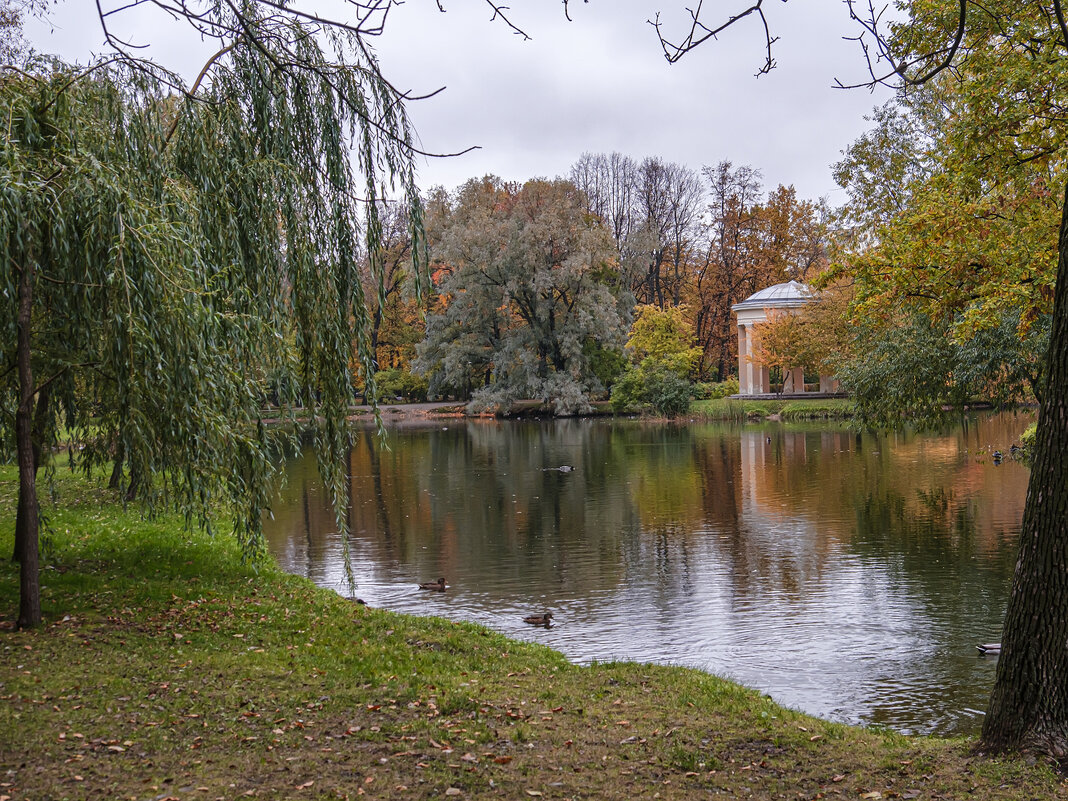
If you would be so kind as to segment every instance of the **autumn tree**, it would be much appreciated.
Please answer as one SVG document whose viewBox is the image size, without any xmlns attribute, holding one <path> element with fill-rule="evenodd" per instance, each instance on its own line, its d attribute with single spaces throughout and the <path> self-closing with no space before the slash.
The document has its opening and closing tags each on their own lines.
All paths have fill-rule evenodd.
<svg viewBox="0 0 1068 801">
<path fill-rule="evenodd" d="M 736 359 L 736 335 L 731 306 L 762 288 L 791 279 L 805 280 L 825 267 L 826 222 L 822 204 L 798 199 L 794 188 L 780 186 L 765 196 L 759 172 L 750 166 L 736 166 L 724 160 L 714 167 L 706 166 L 703 171 L 708 187 L 707 204 L 699 247 L 690 257 L 683 295 L 702 354 L 701 373 L 725 377 Z"/>
<path fill-rule="evenodd" d="M 426 340 L 420 345 L 416 368 L 430 376 L 432 394 L 473 391 L 472 408 L 506 408 L 518 398 L 539 398 L 561 415 L 589 409 L 589 394 L 603 391 L 592 364 L 599 348 L 619 348 L 629 306 L 611 292 L 618 284 L 618 266 L 612 241 L 601 220 L 585 211 L 586 199 L 569 180 L 533 180 L 519 186 L 489 177 L 465 184 L 456 195 L 432 258 L 448 265 L 438 286 L 441 310 L 428 316 Z"/>
<path fill-rule="evenodd" d="M 361 277 L 370 313 L 370 347 L 377 369 L 407 369 L 415 355 L 415 345 L 423 339 L 424 327 L 421 317 L 422 289 L 418 273 L 419 265 L 426 262 L 427 255 L 412 252 L 420 244 L 412 240 L 408 206 L 393 202 L 383 202 L 378 216 L 381 222 L 380 247 L 374 252 L 366 254 L 361 264 Z"/>
<path fill-rule="evenodd" d="M 830 287 L 820 292 L 809 302 L 794 311 L 769 309 L 766 323 L 759 324 L 759 338 L 762 364 L 784 370 L 800 368 L 807 374 L 817 376 L 834 376 L 855 350 L 855 330 L 850 315 L 851 290 L 841 287 Z"/>
</svg>

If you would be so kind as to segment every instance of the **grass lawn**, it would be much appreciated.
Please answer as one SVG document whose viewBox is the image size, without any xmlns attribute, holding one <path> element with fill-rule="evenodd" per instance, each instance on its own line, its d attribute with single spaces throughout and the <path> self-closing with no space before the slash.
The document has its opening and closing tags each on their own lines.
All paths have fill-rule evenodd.
<svg viewBox="0 0 1068 801">
<path fill-rule="evenodd" d="M 718 798 L 801 799 L 1027 799 L 1068 798 L 1068 786 L 1044 764 L 974 757 L 970 741 L 915 738 L 833 724 L 781 708 L 759 694 L 695 670 L 634 664 L 573 665 L 546 647 L 520 643 L 474 625 L 406 616 L 360 606 L 270 565 L 244 566 L 231 539 L 186 532 L 173 516 L 145 523 L 135 510 L 123 511 L 100 484 L 60 472 L 57 506 L 46 500 L 48 550 L 42 575 L 45 626 L 35 631 L 13 631 L 17 602 L 17 566 L 10 563 L 17 487 L 13 468 L 0 468 L 0 701 L 0 801 L 27 799 L 457 798 L 544 799 Z"/>
</svg>

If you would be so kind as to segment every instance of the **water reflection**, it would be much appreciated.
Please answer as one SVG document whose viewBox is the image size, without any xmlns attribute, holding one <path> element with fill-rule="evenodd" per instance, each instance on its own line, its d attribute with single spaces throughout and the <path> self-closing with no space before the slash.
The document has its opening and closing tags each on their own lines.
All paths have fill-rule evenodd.
<svg viewBox="0 0 1068 801">
<path fill-rule="evenodd" d="M 266 532 L 272 551 L 285 568 L 378 607 L 478 621 L 515 636 L 550 644 L 577 661 L 629 659 L 697 666 L 764 690 L 782 703 L 837 720 L 884 725 L 907 732 L 959 732 L 975 730 L 993 679 L 993 662 L 976 657 L 973 644 L 998 639 L 1026 489 L 1027 469 L 1011 460 L 996 466 L 989 454 L 1017 440 L 1028 419 L 1006 415 L 972 419 L 966 427 L 935 434 L 874 437 L 835 427 L 683 425 L 577 420 L 545 422 L 448 421 L 396 427 L 385 445 L 372 435 L 362 436 L 349 455 L 349 552 L 357 586 L 347 584 L 343 543 L 310 454 L 292 461 Z M 531 629 L 521 617 L 546 610 L 554 612 L 554 629 Z M 445 594 L 419 592 L 415 584 L 445 575 L 451 587 Z"/>
</svg>

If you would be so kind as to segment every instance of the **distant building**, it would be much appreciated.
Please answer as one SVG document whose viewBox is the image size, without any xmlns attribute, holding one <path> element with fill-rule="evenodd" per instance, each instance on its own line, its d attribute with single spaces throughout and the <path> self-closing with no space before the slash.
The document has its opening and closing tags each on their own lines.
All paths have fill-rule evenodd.
<svg viewBox="0 0 1068 801">
<path fill-rule="evenodd" d="M 768 321 L 768 310 L 783 310 L 793 313 L 816 298 L 806 284 L 791 280 L 761 290 L 731 307 L 738 320 L 739 395 L 748 396 L 771 394 L 768 368 L 761 360 L 759 325 Z M 800 394 L 805 392 L 803 368 L 792 368 L 784 371 L 782 394 Z M 838 391 L 838 382 L 829 376 L 820 376 L 819 392 L 830 394 Z"/>
</svg>

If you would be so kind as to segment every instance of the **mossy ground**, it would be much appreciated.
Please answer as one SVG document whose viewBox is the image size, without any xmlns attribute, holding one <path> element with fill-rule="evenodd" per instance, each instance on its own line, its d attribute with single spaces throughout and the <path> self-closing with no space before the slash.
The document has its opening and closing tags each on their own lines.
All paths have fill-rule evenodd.
<svg viewBox="0 0 1068 801">
<path fill-rule="evenodd" d="M 257 570 L 243 564 L 232 540 L 184 530 L 172 516 L 145 523 L 135 510 L 122 510 L 99 485 L 61 473 L 57 506 L 46 502 L 50 531 L 43 578 L 46 625 L 37 631 L 14 631 L 18 567 L 5 560 L 0 570 L 0 799 L 469 798 L 777 798 L 1068 799 L 1068 786 L 1044 764 L 974 757 L 971 742 L 906 737 L 829 723 L 781 708 L 759 694 L 695 670 L 634 664 L 573 665 L 548 648 L 516 642 L 476 625 L 406 616 L 360 606 L 264 563 Z M 16 487 L 13 470 L 0 469 L 0 553 L 10 553 Z"/>
</svg>

